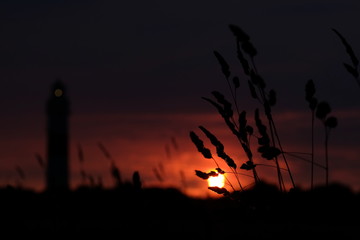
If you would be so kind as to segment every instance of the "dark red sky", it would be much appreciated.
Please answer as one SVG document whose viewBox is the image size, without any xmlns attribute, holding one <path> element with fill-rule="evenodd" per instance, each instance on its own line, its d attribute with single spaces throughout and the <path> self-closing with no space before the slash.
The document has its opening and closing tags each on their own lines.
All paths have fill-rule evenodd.
<svg viewBox="0 0 360 240">
<path fill-rule="evenodd" d="M 342 62 L 349 60 L 340 41 L 329 28 L 337 28 L 353 46 L 355 53 L 360 54 L 360 34 L 356 27 L 360 20 L 360 2 L 347 0 L 329 1 L 197 1 L 133 1 L 125 3 L 118 1 L 85 1 L 75 0 L 62 3 L 43 1 L 0 1 L 0 75 L 1 83 L 0 105 L 1 109 L 0 126 L 0 185 L 19 181 L 14 169 L 17 164 L 23 168 L 27 176 L 24 185 L 39 189 L 43 188 L 43 177 L 34 157 L 34 151 L 45 155 L 45 119 L 44 110 L 50 87 L 56 78 L 61 78 L 67 85 L 72 108 L 71 128 L 72 174 L 74 187 L 78 182 L 79 165 L 76 156 L 76 144 L 81 143 L 84 149 L 88 171 L 95 175 L 102 176 L 106 185 L 111 185 L 107 163 L 97 148 L 97 142 L 103 142 L 117 161 L 125 179 L 131 179 L 132 171 L 139 170 L 148 185 L 158 183 L 152 170 L 162 164 L 166 167 L 167 184 L 180 185 L 180 169 L 185 174 L 189 191 L 195 194 L 202 182 L 193 176 L 193 169 L 212 168 L 212 163 L 202 159 L 188 139 L 188 132 L 195 129 L 200 124 L 207 126 L 229 143 L 229 151 L 241 160 L 242 153 L 233 142 L 213 108 L 199 98 L 216 89 L 227 93 L 226 85 L 213 53 L 217 49 L 228 61 L 241 80 L 240 108 L 250 111 L 259 106 L 249 96 L 245 78 L 236 59 L 235 41 L 227 26 L 231 23 L 241 26 L 250 36 L 259 53 L 256 59 L 259 70 L 270 86 L 278 91 L 278 104 L 275 109 L 275 119 L 279 121 L 279 133 L 286 143 L 284 147 L 293 151 L 309 151 L 309 126 L 307 121 L 310 117 L 304 97 L 304 85 L 308 79 L 313 78 L 318 88 L 317 96 L 320 100 L 328 100 L 339 120 L 339 126 L 331 135 L 331 179 L 349 184 L 356 189 L 360 188 L 358 173 L 360 169 L 359 152 L 360 91 L 355 82 L 343 68 Z M 293 159 L 292 163 L 296 171 L 295 179 L 303 186 L 308 186 L 308 165 Z M 171 159 L 166 158 L 165 145 L 171 146 L 171 138 L 176 138 L 180 149 L 171 149 Z M 319 162 L 323 161 L 321 144 L 324 132 L 320 129 L 317 135 Z M 320 170 L 318 184 L 324 179 Z"/>
</svg>

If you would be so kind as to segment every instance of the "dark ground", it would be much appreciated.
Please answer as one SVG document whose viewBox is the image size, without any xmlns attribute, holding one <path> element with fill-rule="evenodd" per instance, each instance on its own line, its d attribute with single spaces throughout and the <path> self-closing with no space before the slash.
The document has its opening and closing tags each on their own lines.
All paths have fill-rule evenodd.
<svg viewBox="0 0 360 240">
<path fill-rule="evenodd" d="M 54 234 L 58 233 L 87 232 L 115 232 L 120 236 L 155 236 L 171 236 L 186 235 L 190 237 L 201 236 L 201 239 L 230 236 L 239 239 L 324 239 L 328 237 L 346 239 L 359 239 L 360 219 L 360 195 L 352 192 L 346 187 L 339 185 L 333 185 L 328 188 L 318 188 L 311 192 L 307 191 L 295 191 L 287 193 L 281 193 L 271 186 L 267 185 L 262 185 L 257 188 L 240 193 L 232 199 L 227 198 L 202 200 L 189 198 L 174 189 L 147 189 L 137 190 L 129 186 L 125 186 L 115 190 L 108 190 L 81 188 L 72 192 L 56 193 L 52 192 L 36 193 L 30 191 L 20 190 L 9 187 L 0 190 L 0 198 L 1 218 L 0 227 L 2 231 L 34 233 L 50 231 Z"/>
</svg>

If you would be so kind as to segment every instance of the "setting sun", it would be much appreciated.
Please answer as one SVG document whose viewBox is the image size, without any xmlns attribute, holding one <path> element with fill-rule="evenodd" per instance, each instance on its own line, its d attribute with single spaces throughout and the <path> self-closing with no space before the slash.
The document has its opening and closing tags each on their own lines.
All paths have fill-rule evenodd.
<svg viewBox="0 0 360 240">
<path fill-rule="evenodd" d="M 219 174 L 216 176 L 210 176 L 208 179 L 208 186 L 211 187 L 218 187 L 220 188 L 224 187 L 225 183 L 225 178 L 223 174 Z"/>
</svg>

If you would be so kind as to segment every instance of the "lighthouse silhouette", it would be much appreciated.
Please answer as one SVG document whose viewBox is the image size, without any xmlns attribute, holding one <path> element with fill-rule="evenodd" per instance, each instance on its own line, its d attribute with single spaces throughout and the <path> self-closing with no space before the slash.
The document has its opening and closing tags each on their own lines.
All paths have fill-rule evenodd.
<svg viewBox="0 0 360 240">
<path fill-rule="evenodd" d="M 46 189 L 50 191 L 63 191 L 69 189 L 69 161 L 68 157 L 69 153 L 68 149 L 69 147 L 68 140 L 69 142 L 68 127 L 69 127 L 68 120 L 70 114 L 69 107 L 69 102 L 66 93 L 65 85 L 58 79 L 53 85 L 51 89 L 50 96 L 47 102 L 46 108 L 47 120 L 47 158 L 46 181 Z"/>
</svg>

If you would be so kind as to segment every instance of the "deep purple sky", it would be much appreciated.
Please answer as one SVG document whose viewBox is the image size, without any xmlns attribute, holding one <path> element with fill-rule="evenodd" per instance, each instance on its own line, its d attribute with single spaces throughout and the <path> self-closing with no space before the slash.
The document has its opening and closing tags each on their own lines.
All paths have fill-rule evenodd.
<svg viewBox="0 0 360 240">
<path fill-rule="evenodd" d="M 339 116 L 339 127 L 334 134 L 334 144 L 341 143 L 353 150 L 359 143 L 359 122 L 360 91 L 352 77 L 343 69 L 342 61 L 350 62 L 341 43 L 330 28 L 337 28 L 353 46 L 355 53 L 360 54 L 360 33 L 358 27 L 360 20 L 360 2 L 356 0 L 249 1 L 126 1 L 72 1 L 0 1 L 0 78 L 1 84 L 0 105 L 1 109 L 0 130 L 2 179 L 12 183 L 14 177 L 3 177 L 16 164 L 29 166 L 22 157 L 27 156 L 31 159 L 34 151 L 44 155 L 45 127 L 44 105 L 49 93 L 50 85 L 59 77 L 67 84 L 72 105 L 73 119 L 72 130 L 73 142 L 89 140 L 95 146 L 100 137 L 94 126 L 105 125 L 112 129 L 118 124 L 125 128 L 115 133 L 129 139 L 136 135 L 134 142 L 145 141 L 137 131 L 143 131 L 142 126 L 157 130 L 160 151 L 172 135 L 186 136 L 188 131 L 200 124 L 206 124 L 206 118 L 186 125 L 181 117 L 216 112 L 199 98 L 216 89 L 226 92 L 226 86 L 218 64 L 212 50 L 218 50 L 227 59 L 235 73 L 239 73 L 242 86 L 240 100 L 244 109 L 251 110 L 256 104 L 249 96 L 245 78 L 236 59 L 234 38 L 228 28 L 229 22 L 242 27 L 250 36 L 259 53 L 256 59 L 260 71 L 270 87 L 277 90 L 279 102 L 276 109 L 279 113 L 308 111 L 304 97 L 304 85 L 308 79 L 313 78 L 317 86 L 319 99 L 328 100 L 336 113 L 341 113 L 344 119 Z M 108 130 L 108 135 L 101 136 L 101 142 L 112 138 L 113 131 Z M 10 153 L 9 148 L 24 153 L 16 157 Z M 175 115 L 171 120 L 159 123 L 158 119 Z M 31 150 L 24 150 L 32 142 L 40 142 Z M 123 120 L 114 121 L 118 115 L 128 116 Z M 360 186 L 359 180 L 351 180 L 353 185 Z M 130 124 L 133 131 L 124 131 Z M 289 126 L 297 125 L 289 121 Z"/>
</svg>

